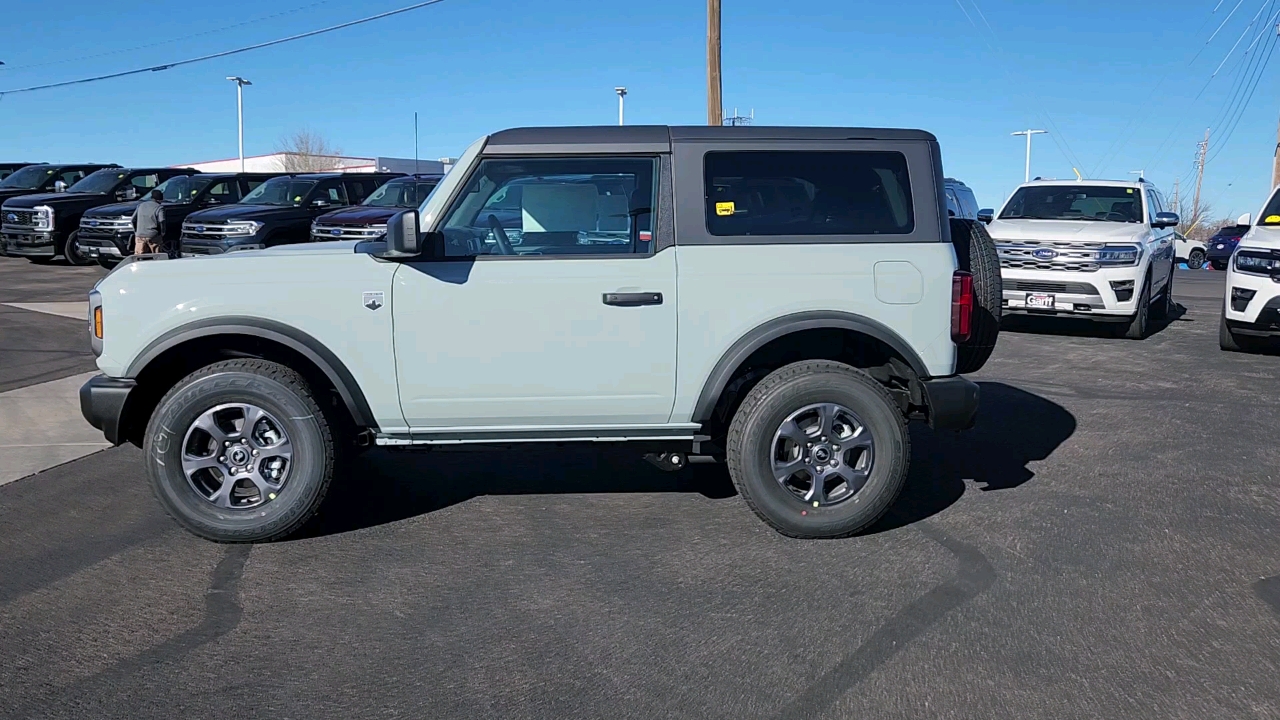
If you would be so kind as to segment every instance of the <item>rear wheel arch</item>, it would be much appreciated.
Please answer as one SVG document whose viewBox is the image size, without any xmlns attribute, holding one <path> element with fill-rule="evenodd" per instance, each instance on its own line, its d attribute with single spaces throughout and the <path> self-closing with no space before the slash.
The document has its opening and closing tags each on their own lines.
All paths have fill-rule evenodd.
<svg viewBox="0 0 1280 720">
<path fill-rule="evenodd" d="M 313 337 L 296 329 L 271 320 L 246 317 L 242 318 L 214 318 L 189 324 L 169 331 L 149 344 L 128 367 L 125 376 L 137 380 L 137 389 L 132 393 L 123 411 L 121 437 L 138 445 L 151 413 L 163 395 L 182 378 L 198 369 L 229 358 L 254 357 L 278 362 L 298 372 L 319 391 L 330 391 L 352 427 L 376 429 L 377 425 L 366 399 L 347 367 L 327 348 Z"/>
<path fill-rule="evenodd" d="M 875 320 L 851 313 L 832 311 L 810 311 L 776 318 L 758 326 L 742 336 L 723 354 L 705 381 L 694 410 L 692 421 L 718 427 L 727 426 L 737 405 L 757 382 L 774 370 L 800 360 L 833 360 L 864 369 L 881 368 L 872 375 L 887 386 L 900 379 L 908 400 L 916 404 L 922 403 L 915 381 L 929 376 L 925 363 L 905 340 L 891 329 Z"/>
</svg>

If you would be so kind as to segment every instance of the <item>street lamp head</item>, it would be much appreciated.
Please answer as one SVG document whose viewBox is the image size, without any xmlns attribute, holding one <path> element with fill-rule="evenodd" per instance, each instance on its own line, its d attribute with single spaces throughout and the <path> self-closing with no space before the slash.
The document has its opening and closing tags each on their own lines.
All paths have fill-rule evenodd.
<svg viewBox="0 0 1280 720">
<path fill-rule="evenodd" d="M 235 82 L 239 85 L 243 86 L 252 85 L 251 82 L 243 78 L 236 76 L 227 76 L 226 80 L 230 81 Z"/>
<path fill-rule="evenodd" d="M 623 86 L 615 87 L 615 92 L 621 97 L 626 96 L 627 92 L 627 88 Z"/>
</svg>

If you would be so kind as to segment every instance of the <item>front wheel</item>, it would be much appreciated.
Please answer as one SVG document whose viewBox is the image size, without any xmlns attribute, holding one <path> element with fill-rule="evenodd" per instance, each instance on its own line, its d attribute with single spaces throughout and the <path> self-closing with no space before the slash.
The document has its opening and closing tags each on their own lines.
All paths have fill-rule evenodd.
<svg viewBox="0 0 1280 720">
<path fill-rule="evenodd" d="M 1219 341 L 1221 350 L 1232 352 L 1256 352 L 1260 345 L 1258 338 L 1247 336 L 1238 335 L 1232 331 L 1227 322 L 1225 314 L 1220 317 Z"/>
<path fill-rule="evenodd" d="M 784 535 L 799 538 L 836 538 L 850 536 L 872 525 L 887 511 L 903 489 L 909 462 L 910 442 L 902 412 L 885 387 L 863 371 L 833 361 L 802 361 L 783 367 L 764 378 L 749 393 L 733 417 L 727 439 L 727 457 L 730 474 L 739 493 L 763 521 Z"/>
<path fill-rule="evenodd" d="M 1202 269 L 1204 266 L 1206 261 L 1204 251 L 1197 249 L 1190 252 L 1186 262 L 1189 269 L 1196 270 Z"/>
<path fill-rule="evenodd" d="M 1226 271 L 1228 266 L 1226 261 L 1218 261 L 1214 260 L 1216 261 L 1211 261 L 1211 265 L 1214 270 L 1221 271 Z"/>
<path fill-rule="evenodd" d="M 69 265 L 76 266 L 82 266 L 91 264 L 93 260 L 85 255 L 79 248 L 77 242 L 78 236 L 78 232 L 72 232 L 66 240 L 64 245 L 63 254 Z"/>
<path fill-rule="evenodd" d="M 1118 325 L 1117 330 L 1119 337 L 1137 340 L 1144 339 L 1147 335 L 1151 309 L 1151 279 L 1149 275 L 1142 281 L 1143 285 L 1135 313 L 1128 322 Z"/>
<path fill-rule="evenodd" d="M 114 269 L 122 260 L 115 258 L 99 257 L 96 262 L 102 267 L 108 269 Z"/>
<path fill-rule="evenodd" d="M 304 378 L 287 367 L 260 359 L 238 359 L 215 363 L 187 376 L 165 395 L 150 419 L 143 445 L 146 470 L 156 497 L 177 522 L 200 537 L 217 542 L 253 542 L 280 539 L 300 529 L 319 509 L 333 477 L 336 462 L 333 432 Z"/>
</svg>

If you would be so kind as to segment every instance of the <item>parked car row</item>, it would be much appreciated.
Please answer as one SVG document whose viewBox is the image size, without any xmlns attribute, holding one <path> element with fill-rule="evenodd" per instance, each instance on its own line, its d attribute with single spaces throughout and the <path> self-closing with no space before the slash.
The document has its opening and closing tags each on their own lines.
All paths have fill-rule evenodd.
<svg viewBox="0 0 1280 720">
<path fill-rule="evenodd" d="M 6 254 L 44 263 L 62 255 L 73 266 L 96 261 L 109 268 L 133 253 L 133 212 L 139 202 L 154 189 L 162 192 L 165 221 L 163 241 L 172 256 L 217 254 L 313 240 L 356 237 L 372 240 L 385 232 L 385 220 L 397 209 L 417 206 L 440 180 L 440 175 L 363 174 L 201 173 L 191 168 L 124 168 L 117 165 L 25 165 L 11 164 L 0 165 L 8 173 L 0 183 L 0 241 Z M 369 205 L 356 212 L 349 206 L 362 206 Z"/>
</svg>

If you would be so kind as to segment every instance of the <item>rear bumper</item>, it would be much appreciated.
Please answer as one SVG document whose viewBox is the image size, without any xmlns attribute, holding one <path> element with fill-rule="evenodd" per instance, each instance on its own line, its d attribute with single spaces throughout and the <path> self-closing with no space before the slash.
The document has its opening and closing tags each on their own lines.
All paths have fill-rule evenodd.
<svg viewBox="0 0 1280 720">
<path fill-rule="evenodd" d="M 961 376 L 953 376 L 922 381 L 924 397 L 929 410 L 928 421 L 931 427 L 938 430 L 964 430 L 972 427 L 975 421 L 979 402 L 979 388 L 977 384 Z"/>
<path fill-rule="evenodd" d="M 115 445 L 123 443 L 125 439 L 121 435 L 121 423 L 127 401 L 136 384 L 134 380 L 115 378 L 100 375 L 92 378 L 81 387 L 79 394 L 82 413 L 86 420 L 94 427 L 101 430 L 108 441 Z"/>
</svg>

